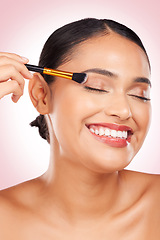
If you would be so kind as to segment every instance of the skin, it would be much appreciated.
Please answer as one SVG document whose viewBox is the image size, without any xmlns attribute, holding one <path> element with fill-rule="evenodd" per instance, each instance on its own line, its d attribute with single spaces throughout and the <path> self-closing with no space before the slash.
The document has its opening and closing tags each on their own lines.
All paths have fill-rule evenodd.
<svg viewBox="0 0 160 240">
<path fill-rule="evenodd" d="M 58 68 L 62 70 L 74 72 L 82 72 L 88 69 L 99 68 L 113 73 L 117 76 L 111 77 L 93 73 L 88 73 L 88 82 L 84 85 L 91 86 L 90 79 L 95 78 L 96 88 L 102 88 L 108 91 L 103 93 L 90 92 L 81 85 L 73 81 L 59 78 L 52 84 L 48 86 L 40 74 L 35 74 L 32 78 L 23 64 L 28 61 L 14 55 L 7 55 L 5 64 L 2 52 L 0 56 L 0 66 L 14 65 L 17 75 L 20 71 L 21 78 L 13 77 L 17 83 L 18 89 L 22 89 L 20 85 L 24 77 L 30 78 L 29 93 L 32 102 L 40 114 L 45 114 L 49 128 L 51 149 L 50 158 L 50 164 L 47 172 L 38 178 L 1 191 L 0 198 L 0 224 L 1 228 L 0 235 L 1 239 L 21 239 L 79 239 L 114 239 L 139 240 L 160 239 L 160 231 L 158 227 L 160 218 L 159 205 L 160 195 L 159 191 L 160 181 L 160 176 L 124 170 L 134 157 L 142 145 L 148 130 L 150 122 L 151 108 L 150 103 L 134 96 L 149 96 L 150 86 L 146 83 L 138 83 L 134 81 L 137 77 L 150 78 L 150 72 L 146 56 L 139 46 L 115 33 L 90 39 L 76 47 L 70 61 Z M 125 147 L 117 148 L 101 142 L 91 134 L 87 126 L 95 123 L 112 123 L 132 127 L 133 133 L 130 143 Z M 1 84 L 9 83 L 5 77 L 7 67 L 0 67 Z M 13 92 L 15 103 L 22 93 L 22 90 L 9 92 Z M 0 96 L 6 95 L 1 89 Z"/>
</svg>

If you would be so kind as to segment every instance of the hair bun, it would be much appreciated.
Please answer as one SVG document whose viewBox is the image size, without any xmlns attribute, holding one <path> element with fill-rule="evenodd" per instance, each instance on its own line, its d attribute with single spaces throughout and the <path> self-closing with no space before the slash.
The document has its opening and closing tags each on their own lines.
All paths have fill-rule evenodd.
<svg viewBox="0 0 160 240">
<path fill-rule="evenodd" d="M 45 119 L 44 115 L 42 115 L 40 114 L 35 120 L 30 123 L 30 126 L 33 127 L 33 126 L 38 127 L 40 136 L 44 139 L 45 139 L 49 142 L 50 142 L 49 139 L 49 133 L 46 120 Z"/>
</svg>

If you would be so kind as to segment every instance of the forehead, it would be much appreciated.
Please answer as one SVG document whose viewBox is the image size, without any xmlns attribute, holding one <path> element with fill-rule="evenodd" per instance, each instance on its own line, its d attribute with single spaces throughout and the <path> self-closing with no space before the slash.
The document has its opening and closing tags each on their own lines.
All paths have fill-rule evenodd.
<svg viewBox="0 0 160 240">
<path fill-rule="evenodd" d="M 119 34 L 113 33 L 106 34 L 108 35 L 98 37 L 94 37 L 76 46 L 72 54 L 71 61 L 66 63 L 64 67 L 68 70 L 76 72 L 78 71 L 80 72 L 92 68 L 101 68 L 109 70 L 118 74 L 119 75 L 129 74 L 144 75 L 145 77 L 149 77 L 150 73 L 148 61 L 146 56 L 144 52 L 138 45 L 124 37 L 120 36 Z"/>
</svg>

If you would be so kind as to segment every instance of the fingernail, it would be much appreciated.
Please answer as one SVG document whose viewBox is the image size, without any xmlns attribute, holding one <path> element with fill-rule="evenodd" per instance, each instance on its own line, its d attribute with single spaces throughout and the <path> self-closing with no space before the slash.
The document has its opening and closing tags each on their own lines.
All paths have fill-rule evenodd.
<svg viewBox="0 0 160 240">
<path fill-rule="evenodd" d="M 29 71 L 30 78 L 33 78 L 33 74 L 30 72 Z"/>
<path fill-rule="evenodd" d="M 25 62 L 30 60 L 26 58 L 21 56 L 21 59 Z"/>
</svg>

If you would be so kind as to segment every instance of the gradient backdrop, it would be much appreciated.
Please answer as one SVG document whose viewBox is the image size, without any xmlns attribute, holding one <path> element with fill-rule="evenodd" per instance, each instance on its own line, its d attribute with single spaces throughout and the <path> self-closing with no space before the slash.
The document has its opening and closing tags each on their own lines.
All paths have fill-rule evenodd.
<svg viewBox="0 0 160 240">
<path fill-rule="evenodd" d="M 56 1 L 52 0 L 30 0 L 26 1 L 20 0 L 6 0 L 1 2 L 0 27 L 0 51 L 13 52 L 29 58 L 31 64 L 37 64 L 40 52 L 46 40 L 53 31 L 64 24 L 86 17 L 109 18 L 116 20 L 126 25 L 134 30 L 141 38 L 146 48 L 150 58 L 152 69 L 152 104 L 153 108 L 151 128 L 144 145 L 133 161 L 127 168 L 133 170 L 151 173 L 160 173 L 160 143 L 159 141 L 160 127 L 160 68 L 159 64 L 160 48 L 159 44 L 160 42 L 160 4 L 159 0 L 135 0 L 130 1 L 126 0 L 82 0 L 78 1 L 74 0 L 60 0 Z M 5 188 L 41 175 L 46 171 L 49 161 L 49 146 L 46 141 L 40 138 L 36 128 L 30 128 L 29 123 L 38 115 L 29 99 L 26 79 L 25 94 L 16 105 L 11 101 L 9 96 L 4 97 L 0 102 L 0 189 Z"/>
</svg>

